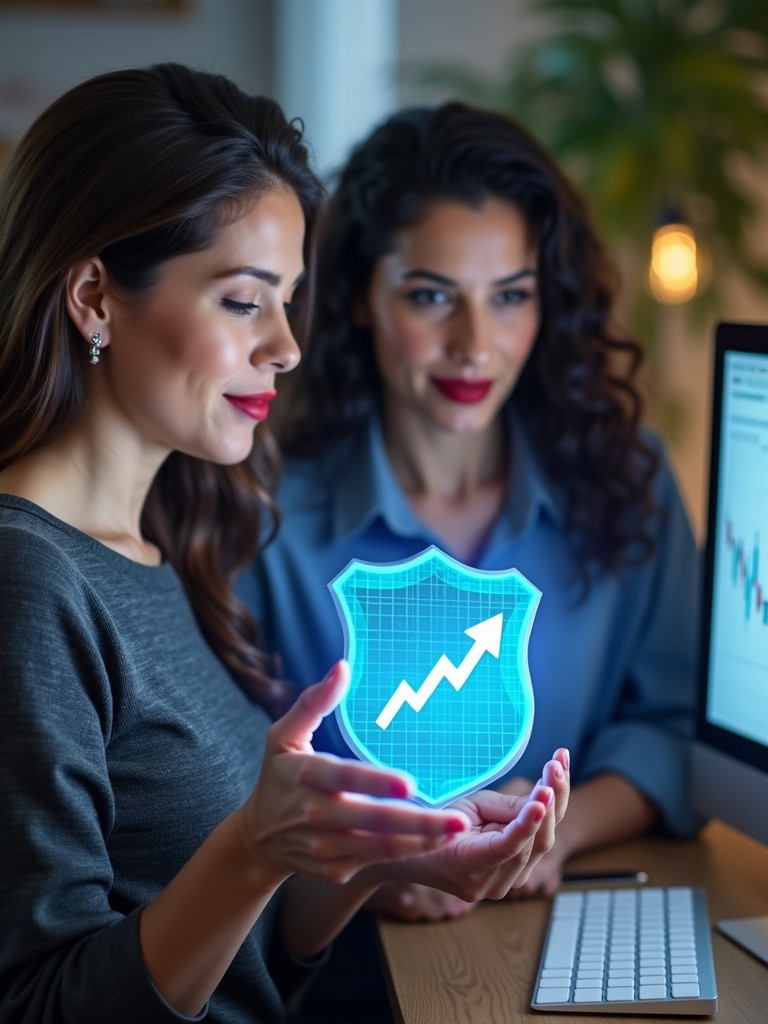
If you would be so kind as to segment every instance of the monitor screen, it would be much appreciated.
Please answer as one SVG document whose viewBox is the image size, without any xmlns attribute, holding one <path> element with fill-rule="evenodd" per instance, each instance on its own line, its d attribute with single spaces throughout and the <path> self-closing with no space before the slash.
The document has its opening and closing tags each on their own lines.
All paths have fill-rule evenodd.
<svg viewBox="0 0 768 1024">
<path fill-rule="evenodd" d="M 691 768 L 694 806 L 705 816 L 717 818 L 763 843 L 768 843 L 768 325 L 720 324 L 716 332 L 707 539 L 705 552 L 698 710 Z M 768 916 L 718 922 L 718 929 L 768 963 Z"/>
<path fill-rule="evenodd" d="M 714 373 L 708 526 L 705 557 L 702 620 L 702 650 L 696 746 L 693 765 L 694 799 L 698 809 L 768 844 L 768 596 L 768 325 L 722 324 L 717 329 Z"/>
</svg>

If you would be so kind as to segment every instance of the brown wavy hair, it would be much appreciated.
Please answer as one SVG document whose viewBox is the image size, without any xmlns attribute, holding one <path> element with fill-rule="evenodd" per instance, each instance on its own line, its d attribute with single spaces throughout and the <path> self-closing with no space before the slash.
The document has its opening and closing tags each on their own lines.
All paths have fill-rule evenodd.
<svg viewBox="0 0 768 1024">
<path fill-rule="evenodd" d="M 641 432 L 642 401 L 637 379 L 642 353 L 638 342 L 619 331 L 613 320 L 619 285 L 618 274 L 595 233 L 584 200 L 542 145 L 515 120 L 501 113 L 452 102 L 438 106 L 405 109 L 388 118 L 355 148 L 338 177 L 319 230 L 317 295 L 310 341 L 300 368 L 286 384 L 292 400 L 284 403 L 280 434 L 285 453 L 307 455 L 327 448 L 343 437 L 356 432 L 378 406 L 381 384 L 369 329 L 354 324 L 352 307 L 366 294 L 376 262 L 395 248 L 398 232 L 415 223 L 432 203 L 455 200 L 476 207 L 490 196 L 510 203 L 521 212 L 538 245 L 538 271 L 542 317 L 533 352 L 509 401 L 520 415 L 547 472 L 565 494 L 569 535 L 585 585 L 596 568 L 617 573 L 622 565 L 649 557 L 655 548 L 650 524 L 660 513 L 651 493 L 659 458 Z"/>
<path fill-rule="evenodd" d="M 226 78 L 172 63 L 112 72 L 82 82 L 58 99 L 37 119 L 16 148 L 0 188 L 0 467 L 55 439 L 84 405 L 85 347 L 66 311 L 65 288 L 69 269 L 77 262 L 98 255 L 115 281 L 137 299 L 153 287 L 168 259 L 212 246 L 220 229 L 260 196 L 276 188 L 290 187 L 297 195 L 306 219 L 306 290 L 312 290 L 312 237 L 324 190 L 310 168 L 299 124 L 289 122 L 274 100 L 246 95 Z M 177 453 L 167 458 L 154 482 L 143 513 L 142 528 L 179 572 L 205 637 L 241 685 L 264 705 L 275 711 L 285 699 L 284 685 L 271 678 L 270 666 L 258 647 L 258 628 L 234 592 L 234 579 L 277 525 L 277 513 L 272 499 L 279 472 L 276 444 L 261 425 L 250 457 L 239 465 L 220 466 Z"/>
</svg>

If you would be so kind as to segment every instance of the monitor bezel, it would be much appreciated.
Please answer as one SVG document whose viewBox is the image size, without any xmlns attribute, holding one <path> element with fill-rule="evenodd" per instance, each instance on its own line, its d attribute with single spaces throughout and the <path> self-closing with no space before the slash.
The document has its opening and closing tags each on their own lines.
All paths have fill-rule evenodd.
<svg viewBox="0 0 768 1024">
<path fill-rule="evenodd" d="M 706 540 L 704 549 L 699 680 L 696 720 L 696 737 L 698 741 L 763 771 L 768 772 L 768 746 L 715 724 L 707 719 L 712 603 L 719 481 L 717 470 L 720 452 L 725 354 L 729 352 L 755 353 L 768 355 L 768 324 L 721 322 L 716 326 L 715 339 L 709 479 Z"/>
</svg>

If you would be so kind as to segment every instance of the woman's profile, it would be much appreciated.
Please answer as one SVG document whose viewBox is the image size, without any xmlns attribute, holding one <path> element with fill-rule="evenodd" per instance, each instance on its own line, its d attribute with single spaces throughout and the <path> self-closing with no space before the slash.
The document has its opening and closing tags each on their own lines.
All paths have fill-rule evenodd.
<svg viewBox="0 0 768 1024">
<path fill-rule="evenodd" d="M 298 130 L 271 99 L 249 96 L 223 76 L 165 64 L 105 73 L 75 86 L 44 111 L 19 143 L 0 186 L 0 814 L 0 1022 L 150 1024 L 204 1019 L 221 1024 L 284 1020 L 286 1006 L 350 916 L 383 882 L 406 877 L 474 896 L 503 897 L 549 847 L 568 798 L 566 755 L 548 759 L 531 799 L 481 793 L 440 811 L 414 805 L 412 780 L 397 772 L 313 752 L 312 735 L 346 690 L 349 668 L 335 657 L 287 710 L 287 687 L 271 676 L 256 624 L 234 591 L 234 582 L 274 512 L 277 461 L 267 425 L 278 377 L 297 365 L 295 303 L 313 283 L 312 236 L 323 194 Z"/>
</svg>

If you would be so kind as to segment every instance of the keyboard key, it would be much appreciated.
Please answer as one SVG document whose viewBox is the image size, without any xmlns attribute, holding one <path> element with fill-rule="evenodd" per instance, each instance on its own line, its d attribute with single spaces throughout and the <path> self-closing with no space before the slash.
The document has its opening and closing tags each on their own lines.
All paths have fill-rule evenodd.
<svg viewBox="0 0 768 1024">
<path fill-rule="evenodd" d="M 602 988 L 586 988 L 582 989 L 577 987 L 574 992 L 573 999 L 574 1004 L 589 1002 L 589 1003 L 601 1000 L 602 996 Z"/>
<path fill-rule="evenodd" d="M 673 999 L 684 998 L 697 998 L 699 995 L 699 988 L 698 984 L 678 984 L 672 983 L 671 992 Z"/>
<path fill-rule="evenodd" d="M 639 1000 L 648 1000 L 652 999 L 657 1000 L 665 999 L 667 995 L 666 984 L 654 985 L 641 985 L 638 990 Z"/>
<path fill-rule="evenodd" d="M 537 1001 L 539 1004 L 562 1003 L 568 1001 L 570 994 L 570 988 L 542 988 L 540 987 L 537 994 Z"/>
</svg>

